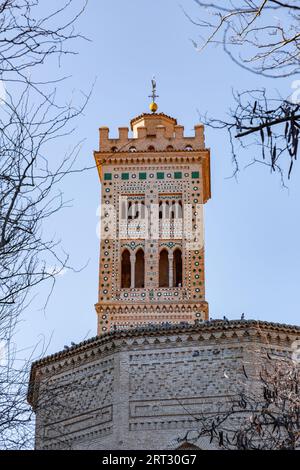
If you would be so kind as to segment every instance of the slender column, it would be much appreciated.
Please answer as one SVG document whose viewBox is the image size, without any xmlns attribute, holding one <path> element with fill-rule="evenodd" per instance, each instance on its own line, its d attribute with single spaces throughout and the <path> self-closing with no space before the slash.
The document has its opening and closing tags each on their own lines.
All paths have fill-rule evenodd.
<svg viewBox="0 0 300 470">
<path fill-rule="evenodd" d="M 170 209 L 169 213 L 170 215 L 170 219 L 173 220 L 177 218 L 177 211 L 176 202 L 172 202 L 170 205 Z"/>
<path fill-rule="evenodd" d="M 131 271 L 131 288 L 132 290 L 135 286 L 135 264 L 136 258 L 135 253 L 130 255 Z"/>
<path fill-rule="evenodd" d="M 162 204 L 162 220 L 166 219 L 167 206 L 166 201 L 163 201 Z"/>
<path fill-rule="evenodd" d="M 166 239 L 170 238 L 171 234 L 170 233 L 170 229 L 171 225 L 170 220 L 170 207 L 168 201 L 164 201 L 162 205 L 163 217 L 162 222 L 163 238 Z"/>
<path fill-rule="evenodd" d="M 136 201 L 134 207 L 134 219 L 136 219 L 139 214 L 139 203 L 140 202 Z"/>
<path fill-rule="evenodd" d="M 169 252 L 168 256 L 169 266 L 169 287 L 173 287 L 173 252 Z"/>
</svg>

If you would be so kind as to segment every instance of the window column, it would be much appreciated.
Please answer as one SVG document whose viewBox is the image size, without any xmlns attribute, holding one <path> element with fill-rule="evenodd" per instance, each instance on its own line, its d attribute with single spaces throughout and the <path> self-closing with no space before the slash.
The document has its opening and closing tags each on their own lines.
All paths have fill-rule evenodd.
<svg viewBox="0 0 300 470">
<path fill-rule="evenodd" d="M 167 218 L 167 203 L 168 202 L 164 201 L 162 203 L 162 218 L 163 220 Z"/>
<path fill-rule="evenodd" d="M 173 287 L 173 252 L 169 252 L 168 254 L 169 268 L 169 287 Z"/>
<path fill-rule="evenodd" d="M 136 258 L 135 253 L 134 253 L 130 255 L 131 273 L 131 288 L 132 290 L 135 286 L 135 264 Z"/>
</svg>

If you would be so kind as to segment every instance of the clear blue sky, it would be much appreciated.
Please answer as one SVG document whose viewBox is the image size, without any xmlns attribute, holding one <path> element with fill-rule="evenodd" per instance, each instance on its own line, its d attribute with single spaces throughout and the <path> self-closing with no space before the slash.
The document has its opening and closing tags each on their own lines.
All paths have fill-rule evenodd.
<svg viewBox="0 0 300 470">
<path fill-rule="evenodd" d="M 110 127 L 112 135 L 116 135 L 118 126 L 128 126 L 131 118 L 147 110 L 151 76 L 155 74 L 157 81 L 160 111 L 175 117 L 190 133 L 198 120 L 198 111 L 223 116 L 232 102 L 231 90 L 267 86 L 269 90 L 287 95 L 291 90 L 291 81 L 266 81 L 239 68 L 224 56 L 221 49 L 211 48 L 200 54 L 194 50 L 190 38 L 197 39 L 199 32 L 185 17 L 178 3 L 173 0 L 156 1 L 150 0 L 106 0 L 91 1 L 85 14 L 80 21 L 80 31 L 91 39 L 91 43 L 81 42 L 78 56 L 65 59 L 63 69 L 73 77 L 61 92 L 67 96 L 72 88 L 87 90 L 97 77 L 92 98 L 84 115 L 80 118 L 75 135 L 68 137 L 53 149 L 49 149 L 49 159 L 58 159 L 72 143 L 85 138 L 79 158 L 79 165 L 93 165 L 93 150 L 98 148 L 98 127 L 105 125 Z M 226 178 L 232 174 L 231 154 L 226 135 L 207 128 L 206 143 L 211 149 L 212 198 L 205 207 L 206 267 L 206 295 L 212 317 L 239 318 L 242 311 L 250 318 L 294 324 L 299 324 L 300 252 L 299 248 L 300 230 L 299 212 L 300 190 L 300 161 L 296 166 L 288 191 L 281 188 L 279 177 L 270 175 L 268 168 L 258 166 L 249 168 L 239 174 L 238 181 Z M 59 277 L 45 312 L 40 310 L 46 295 L 45 288 L 36 290 L 34 300 L 25 312 L 19 325 L 17 338 L 19 348 L 33 345 L 41 338 L 51 339 L 47 352 L 55 352 L 72 341 L 76 342 L 96 334 L 96 318 L 94 304 L 97 300 L 99 241 L 96 235 L 96 211 L 99 203 L 100 187 L 96 170 L 65 178 L 61 188 L 67 200 L 72 200 L 72 207 L 62 210 L 45 229 L 45 235 L 56 234 L 71 257 L 72 266 L 79 268 L 89 260 L 88 266 L 79 273 L 68 272 Z M 201 15 L 193 0 L 185 0 L 184 5 L 190 14 Z M 247 158 L 258 150 L 253 148 Z"/>
</svg>

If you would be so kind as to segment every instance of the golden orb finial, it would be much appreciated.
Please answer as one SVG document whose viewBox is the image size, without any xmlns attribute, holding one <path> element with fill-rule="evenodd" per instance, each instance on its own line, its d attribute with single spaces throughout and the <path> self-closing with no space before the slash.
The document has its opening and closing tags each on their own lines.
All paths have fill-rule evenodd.
<svg viewBox="0 0 300 470">
<path fill-rule="evenodd" d="M 156 81 L 154 76 L 151 81 L 152 85 L 152 94 L 148 97 L 152 98 L 152 102 L 150 103 L 149 107 L 152 113 L 154 113 L 157 111 L 158 107 L 157 103 L 155 101 L 156 98 L 158 98 L 158 96 L 156 93 Z"/>
<path fill-rule="evenodd" d="M 149 107 L 151 112 L 154 113 L 157 111 L 158 107 L 158 106 L 155 102 L 151 102 L 153 103 L 150 103 Z"/>
</svg>

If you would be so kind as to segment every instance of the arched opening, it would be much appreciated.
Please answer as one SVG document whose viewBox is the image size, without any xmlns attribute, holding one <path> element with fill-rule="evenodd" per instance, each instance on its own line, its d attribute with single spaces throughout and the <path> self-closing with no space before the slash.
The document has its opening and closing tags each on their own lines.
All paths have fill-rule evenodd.
<svg viewBox="0 0 300 470">
<path fill-rule="evenodd" d="M 136 148 L 137 147 L 131 146 L 129 149 L 130 152 L 136 152 L 137 151 Z"/>
<path fill-rule="evenodd" d="M 148 148 L 148 151 L 155 151 L 155 147 L 152 145 L 151 144 Z"/>
<path fill-rule="evenodd" d="M 140 217 L 141 219 L 145 219 L 146 217 L 146 210 L 145 203 L 143 200 L 140 204 Z"/>
<path fill-rule="evenodd" d="M 137 201 L 135 201 L 133 205 L 134 208 L 133 213 L 133 219 L 138 219 L 140 216 L 139 206 L 139 202 Z"/>
<path fill-rule="evenodd" d="M 172 145 L 168 145 L 166 149 L 167 151 L 171 151 L 175 149 L 174 148 Z"/>
<path fill-rule="evenodd" d="M 177 218 L 183 218 L 183 212 L 182 201 L 179 201 L 179 202 L 177 206 Z"/>
<path fill-rule="evenodd" d="M 183 441 L 175 450 L 202 450 L 202 449 L 194 444 L 187 441 Z"/>
<path fill-rule="evenodd" d="M 128 249 L 124 250 L 122 254 L 121 265 L 121 288 L 130 288 L 131 286 L 131 270 L 130 253 Z"/>
<path fill-rule="evenodd" d="M 174 287 L 182 287 L 182 253 L 180 249 L 176 249 L 173 256 L 173 281 Z"/>
<path fill-rule="evenodd" d="M 135 267 L 135 287 L 138 288 L 144 288 L 145 282 L 145 267 L 144 252 L 141 248 L 136 254 Z"/>
<path fill-rule="evenodd" d="M 111 149 L 112 152 L 117 152 L 118 148 L 115 146 L 114 145 Z"/>
<path fill-rule="evenodd" d="M 170 216 L 171 220 L 174 220 L 176 216 L 176 202 L 174 201 L 170 206 Z"/>
<path fill-rule="evenodd" d="M 185 148 L 186 151 L 192 151 L 193 149 L 194 148 L 190 145 L 187 145 Z"/>
<path fill-rule="evenodd" d="M 132 202 L 133 201 L 129 201 L 128 204 L 128 212 L 127 210 L 128 218 L 129 220 L 133 219 L 133 215 L 134 209 Z"/>
<path fill-rule="evenodd" d="M 164 249 L 160 252 L 159 263 L 159 287 L 169 287 L 169 266 L 168 251 Z"/>
<path fill-rule="evenodd" d="M 171 214 L 171 219 L 178 219 L 182 218 L 182 201 L 174 201 L 172 205 Z"/>
<path fill-rule="evenodd" d="M 162 219 L 163 217 L 162 206 L 162 202 L 160 202 L 159 205 L 159 219 Z"/>
</svg>

